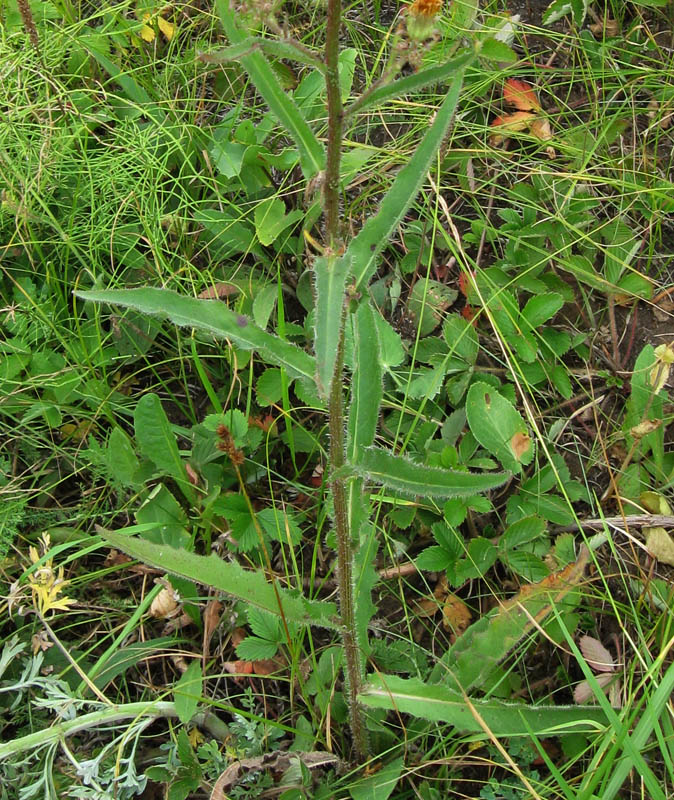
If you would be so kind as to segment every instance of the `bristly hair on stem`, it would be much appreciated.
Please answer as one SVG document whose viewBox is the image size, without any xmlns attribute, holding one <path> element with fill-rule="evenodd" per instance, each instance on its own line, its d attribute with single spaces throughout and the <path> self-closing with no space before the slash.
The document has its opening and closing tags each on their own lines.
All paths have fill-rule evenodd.
<svg viewBox="0 0 674 800">
<path fill-rule="evenodd" d="M 340 326 L 338 350 L 328 403 L 330 434 L 330 485 L 333 497 L 335 534 L 337 539 L 339 604 L 344 645 L 346 693 L 355 760 L 359 763 L 365 762 L 369 754 L 368 736 L 362 708 L 358 700 L 364 682 L 362 662 L 357 641 L 355 600 L 353 583 L 354 557 L 350 528 L 345 478 L 331 478 L 345 463 L 343 375 L 343 353 L 346 306 L 343 306 Z M 328 269 L 335 267 L 341 248 L 339 213 L 339 182 L 343 127 L 343 106 L 339 81 L 339 41 L 342 8 L 340 0 L 328 0 L 325 48 L 325 78 L 327 95 L 328 127 L 326 166 L 323 190 L 323 208 L 325 220 L 326 250 Z"/>
</svg>

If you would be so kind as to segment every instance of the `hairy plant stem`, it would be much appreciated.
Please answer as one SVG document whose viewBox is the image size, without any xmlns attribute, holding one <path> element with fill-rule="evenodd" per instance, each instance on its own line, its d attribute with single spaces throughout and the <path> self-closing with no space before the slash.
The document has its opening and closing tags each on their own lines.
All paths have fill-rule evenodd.
<svg viewBox="0 0 674 800">
<path fill-rule="evenodd" d="M 363 711 L 358 700 L 363 682 L 362 662 L 356 634 L 356 621 L 353 570 L 354 551 L 349 522 L 346 482 L 343 478 L 330 479 L 334 508 L 334 521 L 337 544 L 337 579 L 345 663 L 346 693 L 355 757 L 360 762 L 366 760 L 369 752 L 368 736 L 363 717 Z M 345 461 L 344 422 L 344 411 L 342 381 L 343 375 L 343 336 L 341 337 L 328 405 L 330 441 L 329 460 L 332 475 L 343 466 Z"/>
<path fill-rule="evenodd" d="M 330 484 L 334 506 L 334 521 L 337 544 L 338 576 L 338 590 L 345 664 L 346 693 L 355 759 L 359 762 L 365 761 L 369 753 L 368 736 L 362 708 L 357 700 L 363 684 L 363 666 L 357 639 L 353 571 L 354 550 L 350 528 L 346 479 L 331 477 L 345 464 L 343 373 L 344 328 L 348 309 L 344 304 L 341 320 L 338 350 L 328 403 L 330 442 L 329 454 L 330 470 Z M 343 124 L 343 107 L 339 82 L 339 38 L 341 23 L 341 0 L 328 0 L 325 48 L 325 76 L 327 95 L 328 125 L 326 166 L 323 189 L 323 206 L 327 247 L 328 269 L 334 269 L 341 247 L 339 216 L 339 180 Z"/>
<path fill-rule="evenodd" d="M 341 25 L 341 0 L 328 0 L 325 48 L 325 76 L 327 99 L 328 125 L 326 163 L 323 191 L 323 207 L 328 250 L 336 254 L 339 249 L 339 176 L 342 144 L 343 110 L 339 80 L 339 37 Z"/>
</svg>

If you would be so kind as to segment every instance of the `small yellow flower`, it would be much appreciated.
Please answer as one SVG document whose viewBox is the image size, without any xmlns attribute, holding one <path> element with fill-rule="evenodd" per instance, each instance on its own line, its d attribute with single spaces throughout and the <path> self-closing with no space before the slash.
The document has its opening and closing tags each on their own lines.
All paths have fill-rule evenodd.
<svg viewBox="0 0 674 800">
<path fill-rule="evenodd" d="M 28 576 L 28 581 L 31 591 L 34 605 L 43 616 L 49 611 L 58 609 L 65 610 L 76 601 L 72 599 L 58 596 L 70 582 L 64 579 L 64 569 L 61 565 L 56 572 L 53 565 L 53 559 L 49 558 L 44 562 Z M 40 542 L 43 558 L 49 551 L 51 546 L 49 534 L 45 533 L 41 537 Z M 30 546 L 29 551 L 29 556 L 32 563 L 37 564 L 41 558 L 36 547 Z"/>
<path fill-rule="evenodd" d="M 155 37 L 155 32 L 153 27 L 149 24 L 153 18 L 149 12 L 144 12 L 142 16 L 143 25 L 140 31 L 140 35 L 143 40 L 147 42 L 152 42 Z M 175 33 L 175 25 L 160 15 L 156 15 L 156 23 L 158 28 L 168 41 L 171 41 Z"/>
</svg>

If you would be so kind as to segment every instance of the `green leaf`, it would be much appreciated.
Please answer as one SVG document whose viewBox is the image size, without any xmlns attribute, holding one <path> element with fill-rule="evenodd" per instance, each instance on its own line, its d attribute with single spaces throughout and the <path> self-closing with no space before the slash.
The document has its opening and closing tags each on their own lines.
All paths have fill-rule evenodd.
<svg viewBox="0 0 674 800">
<path fill-rule="evenodd" d="M 267 406 L 277 403 L 281 400 L 283 392 L 282 375 L 281 370 L 277 368 L 267 368 L 259 377 L 256 384 L 256 394 L 258 405 L 263 406 Z"/>
<path fill-rule="evenodd" d="M 518 61 L 518 56 L 506 43 L 494 38 L 488 38 L 481 42 L 481 46 L 479 52 L 481 57 L 500 62 L 511 63 Z"/>
<path fill-rule="evenodd" d="M 248 148 L 248 145 L 230 141 L 216 142 L 211 145 L 210 153 L 217 171 L 229 178 L 237 177 L 240 173 L 242 168 L 245 153 Z"/>
<path fill-rule="evenodd" d="M 570 399 L 573 394 L 573 388 L 566 367 L 562 364 L 556 364 L 550 372 L 550 381 L 564 399 Z"/>
<path fill-rule="evenodd" d="M 420 338 L 428 335 L 442 322 L 442 315 L 457 298 L 457 291 L 435 280 L 419 280 L 414 285 L 407 301 L 407 310 L 418 329 Z"/>
<path fill-rule="evenodd" d="M 134 414 L 134 427 L 136 440 L 142 454 L 153 462 L 162 473 L 172 476 L 176 481 L 186 499 L 191 503 L 196 503 L 196 495 L 192 486 L 188 480 L 186 470 L 176 442 L 176 437 L 165 413 L 160 400 L 156 394 L 146 394 L 138 401 Z"/>
<path fill-rule="evenodd" d="M 545 531 L 546 525 L 544 520 L 539 517 L 533 515 L 527 516 L 510 525 L 502 535 L 499 541 L 499 547 L 503 550 L 507 550 L 527 544 L 541 537 Z"/>
<path fill-rule="evenodd" d="M 505 703 L 495 700 L 468 700 L 463 693 L 439 685 L 429 685 L 416 678 L 406 679 L 389 675 L 370 677 L 370 681 L 358 698 L 367 707 L 389 709 L 454 726 L 461 731 L 484 733 L 486 728 L 497 736 L 531 735 L 542 736 L 548 734 L 557 736 L 581 731 L 596 732 L 598 727 L 609 728 L 605 713 L 596 707 L 532 706 Z"/>
<path fill-rule="evenodd" d="M 471 365 L 475 365 L 479 350 L 479 346 L 477 334 L 472 324 L 458 314 L 450 314 L 446 319 L 443 325 L 443 336 L 450 349 L 450 355 L 457 355 Z"/>
<path fill-rule="evenodd" d="M 270 284 L 257 291 L 253 301 L 253 318 L 256 325 L 262 329 L 266 329 L 275 306 L 278 299 L 278 290 L 277 286 Z"/>
<path fill-rule="evenodd" d="M 359 233 L 351 242 L 344 256 L 354 278 L 356 291 L 364 292 L 376 268 L 377 256 L 386 245 L 392 233 L 415 199 L 426 177 L 427 172 L 451 125 L 458 101 L 463 80 L 463 68 L 458 68 L 445 98 L 427 132 L 410 159 L 400 170 L 382 201 L 376 214 L 369 218 Z"/>
<path fill-rule="evenodd" d="M 217 209 L 204 209 L 193 212 L 193 219 L 195 223 L 204 227 L 205 231 L 211 238 L 203 236 L 204 242 L 211 252 L 223 257 L 240 253 L 251 253 L 262 259 L 263 251 L 257 241 L 252 227 L 239 216 L 229 211 L 221 211 Z"/>
<path fill-rule="evenodd" d="M 128 99 L 132 101 L 143 114 L 153 119 L 160 127 L 166 118 L 164 113 L 141 85 L 136 82 L 129 71 L 123 70 L 107 57 L 105 53 L 89 44 L 86 49 L 100 65 L 119 85 Z"/>
<path fill-rule="evenodd" d="M 338 67 L 339 73 L 339 78 L 340 94 L 342 102 L 346 102 L 351 91 L 358 52 L 357 48 L 344 48 L 339 54 L 339 63 Z"/>
<path fill-rule="evenodd" d="M 422 369 L 413 380 L 410 381 L 407 388 L 407 396 L 413 399 L 424 398 L 431 400 L 436 396 L 442 387 L 447 370 L 446 362 L 434 368 Z"/>
<path fill-rule="evenodd" d="M 380 355 L 382 368 L 385 370 L 398 366 L 404 362 L 405 358 L 405 350 L 403 346 L 401 337 L 384 318 L 381 314 L 375 314 L 375 319 L 381 351 Z"/>
<path fill-rule="evenodd" d="M 534 296 L 529 299 L 521 313 L 522 319 L 529 323 L 532 329 L 536 329 L 552 318 L 563 306 L 564 300 L 561 294 L 555 293 L 545 293 L 545 294 Z"/>
<path fill-rule="evenodd" d="M 364 449 L 373 443 L 375 436 L 383 392 L 381 362 L 375 317 L 376 313 L 365 299 L 360 304 L 352 319 L 355 325 L 354 342 L 355 368 L 351 383 L 351 398 L 348 421 L 347 458 L 355 463 Z"/>
<path fill-rule="evenodd" d="M 146 641 L 137 641 L 113 650 L 108 657 L 98 664 L 95 673 L 90 672 L 88 677 L 92 679 L 97 688 L 103 690 L 109 683 L 137 666 L 139 662 L 145 659 L 155 659 L 175 650 L 176 646 L 184 641 L 170 636 L 150 639 Z"/>
<path fill-rule="evenodd" d="M 236 654 L 241 659 L 249 661 L 256 661 L 274 658 L 278 650 L 278 642 L 263 639 L 256 636 L 247 636 L 236 646 Z"/>
<path fill-rule="evenodd" d="M 135 513 L 135 519 L 138 524 L 150 526 L 142 535 L 145 540 L 178 548 L 187 546 L 191 538 L 186 528 L 187 518 L 184 510 L 164 484 L 161 483 L 154 487 L 147 498 Z"/>
<path fill-rule="evenodd" d="M 317 258 L 314 264 L 314 275 L 316 300 L 314 348 L 317 368 L 316 382 L 321 398 L 328 399 L 334 372 L 345 310 L 345 285 L 348 272 L 348 261 L 334 257 Z"/>
<path fill-rule="evenodd" d="M 294 345 L 257 328 L 246 316 L 236 314 L 219 301 L 205 300 L 182 296 L 168 290 L 153 288 L 140 288 L 123 290 L 101 290 L 75 293 L 80 299 L 132 307 L 144 313 L 167 317 L 177 325 L 206 330 L 218 338 L 229 339 L 244 350 L 256 350 L 266 360 L 286 368 L 291 376 L 303 378 L 314 383 L 315 365 L 312 357 Z"/>
<path fill-rule="evenodd" d="M 272 197 L 264 200 L 256 205 L 254 213 L 254 219 L 257 236 L 262 244 L 266 246 L 271 245 L 286 228 L 301 218 L 305 212 L 298 209 L 286 214 L 285 204 L 280 197 Z"/>
<path fill-rule="evenodd" d="M 415 562 L 418 570 L 435 571 L 442 571 L 448 568 L 454 562 L 449 552 L 440 546 L 434 545 L 427 548 L 420 553 Z"/>
<path fill-rule="evenodd" d="M 525 551 L 514 551 L 505 553 L 502 557 L 511 570 L 525 579 L 525 580 L 534 582 L 542 580 L 550 573 L 549 569 L 541 558 L 532 553 Z"/>
<path fill-rule="evenodd" d="M 190 722 L 196 711 L 199 702 L 202 696 L 202 688 L 203 678 L 199 659 L 193 659 L 174 687 L 174 701 L 177 714 L 181 722 L 186 725 Z"/>
<path fill-rule="evenodd" d="M 276 615 L 280 613 L 273 585 L 267 581 L 262 572 L 245 570 L 235 561 L 224 561 L 214 554 L 202 556 L 150 542 L 118 532 L 103 531 L 100 535 L 115 548 L 156 568 L 217 589 L 243 601 L 253 607 Z M 339 629 L 335 604 L 322 601 L 309 600 L 293 591 L 279 587 L 278 591 L 287 620 L 301 624 L 311 624 L 332 629 Z"/>
<path fill-rule="evenodd" d="M 433 497 L 447 497 L 468 496 L 493 489 L 503 484 L 510 477 L 505 473 L 493 474 L 478 474 L 434 468 L 415 463 L 405 458 L 371 446 L 365 450 L 360 461 L 356 464 L 347 465 L 347 470 L 352 469 L 358 475 L 406 494 Z"/>
<path fill-rule="evenodd" d="M 256 88 L 272 112 L 286 129 L 295 142 L 299 151 L 302 170 L 306 178 L 311 178 L 325 168 L 325 152 L 315 135 L 301 114 L 296 104 L 290 96 L 284 92 L 264 55 L 257 50 L 240 57 L 240 62 L 251 78 Z M 235 21 L 235 14 L 229 5 L 229 0 L 216 0 L 216 6 L 226 34 L 231 44 L 236 45 L 246 40 L 246 34 L 239 29 Z"/>
<path fill-rule="evenodd" d="M 434 84 L 447 81 L 448 78 L 454 77 L 474 61 L 476 55 L 472 52 L 467 52 L 442 65 L 428 68 L 383 85 L 370 92 L 365 93 L 344 110 L 347 117 L 358 111 L 373 107 L 393 98 L 414 93 Z"/>
<path fill-rule="evenodd" d="M 122 485 L 128 487 L 133 487 L 137 486 L 136 474 L 139 467 L 139 463 L 128 436 L 120 427 L 116 426 L 113 430 L 108 440 L 106 450 L 109 470 L 112 477 Z"/>
<path fill-rule="evenodd" d="M 521 465 L 530 463 L 534 454 L 533 442 L 529 435 L 526 424 L 514 406 L 491 386 L 481 381 L 471 386 L 466 399 L 466 415 L 471 432 L 482 446 L 499 459 L 504 467 L 515 472 L 521 472 Z"/>
<path fill-rule="evenodd" d="M 355 783 L 349 786 L 349 791 L 353 800 L 387 800 L 395 788 L 401 776 L 405 760 L 401 757 L 385 765 L 375 773 L 362 778 Z"/>
</svg>

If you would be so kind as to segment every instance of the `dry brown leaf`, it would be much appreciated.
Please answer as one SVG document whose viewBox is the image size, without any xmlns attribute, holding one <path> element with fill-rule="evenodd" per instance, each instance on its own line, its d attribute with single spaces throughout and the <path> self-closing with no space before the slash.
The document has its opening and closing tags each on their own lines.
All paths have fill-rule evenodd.
<svg viewBox="0 0 674 800">
<path fill-rule="evenodd" d="M 463 633 L 467 628 L 471 622 L 472 616 L 470 611 L 461 598 L 453 593 L 449 593 L 445 600 L 442 610 L 443 614 L 443 627 L 452 633 L 452 641 Z"/>
<path fill-rule="evenodd" d="M 639 439 L 651 433 L 659 428 L 662 424 L 662 420 L 655 419 L 653 420 L 645 420 L 634 426 L 629 431 L 634 438 Z"/>
<path fill-rule="evenodd" d="M 309 770 L 335 766 L 339 764 L 339 759 L 332 754 L 318 751 L 302 752 L 288 752 L 277 751 L 270 753 L 237 761 L 227 767 L 217 780 L 211 792 L 210 800 L 227 800 L 228 795 L 245 776 L 254 771 L 269 770 L 275 774 L 284 773 L 289 769 L 294 760 L 299 760 Z"/>
<path fill-rule="evenodd" d="M 435 616 L 439 610 L 440 606 L 437 600 L 433 598 L 421 598 L 413 603 L 412 606 L 413 612 L 416 617 L 425 618 L 431 618 Z"/>
<path fill-rule="evenodd" d="M 503 89 L 503 95 L 505 102 L 521 111 L 541 111 L 541 106 L 533 86 L 524 81 L 512 78 L 505 81 Z"/>
<path fill-rule="evenodd" d="M 179 608 L 179 596 L 174 589 L 164 587 L 153 600 L 149 610 L 150 615 L 156 618 L 168 618 L 175 615 Z"/>
<path fill-rule="evenodd" d="M 620 25 L 617 20 L 610 18 L 606 18 L 588 26 L 593 35 L 598 38 L 610 38 L 618 36 L 620 32 Z"/>
<path fill-rule="evenodd" d="M 251 661 L 239 660 L 228 662 L 224 662 L 223 666 L 225 671 L 236 677 L 240 677 L 249 675 L 262 676 L 266 676 L 271 675 L 279 671 L 283 665 L 276 660 L 272 659 L 263 659 L 265 660 Z"/>
<path fill-rule="evenodd" d="M 532 443 L 531 437 L 527 433 L 517 432 L 512 436 L 510 443 L 511 448 L 516 459 L 520 461 L 525 454 L 531 449 Z"/>
<path fill-rule="evenodd" d="M 610 652 L 602 645 L 600 641 L 593 637 L 584 634 L 579 641 L 580 649 L 589 666 L 596 672 L 613 672 L 616 668 L 616 664 Z"/>
<path fill-rule="evenodd" d="M 210 599 L 207 604 L 203 614 L 204 632 L 204 642 L 206 649 L 213 634 L 219 623 L 222 614 L 223 606 L 220 602 L 215 599 Z"/>
<path fill-rule="evenodd" d="M 226 282 L 218 282 L 204 290 L 196 296 L 200 299 L 221 299 L 238 293 L 239 289 L 236 285 Z"/>
<path fill-rule="evenodd" d="M 538 117 L 532 121 L 529 129 L 531 134 L 542 141 L 549 141 L 552 137 L 551 127 L 547 117 Z M 546 152 L 549 158 L 554 158 L 556 154 L 554 149 L 550 145 L 546 148 Z"/>
</svg>

